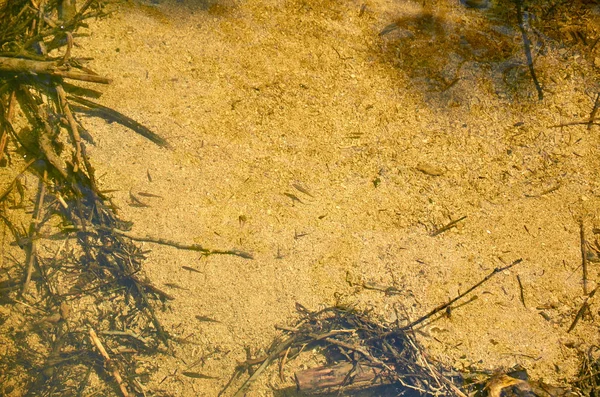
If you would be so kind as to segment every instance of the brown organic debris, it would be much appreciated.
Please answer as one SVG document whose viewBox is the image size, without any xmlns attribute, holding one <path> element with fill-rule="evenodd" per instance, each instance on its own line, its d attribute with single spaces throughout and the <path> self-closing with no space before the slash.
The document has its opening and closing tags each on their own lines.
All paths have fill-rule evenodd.
<svg viewBox="0 0 600 397">
<path fill-rule="evenodd" d="M 10 256 L 2 252 L 2 280 L 0 290 L 3 303 L 15 305 L 15 317 L 8 329 L 3 317 L 0 326 L 3 346 L 7 346 L 0 361 L 0 385 L 9 384 L 23 395 L 108 395 L 116 389 L 124 396 L 144 393 L 139 381 L 141 375 L 148 377 L 146 371 L 135 372 L 137 359 L 145 355 L 155 355 L 169 348 L 171 339 L 156 315 L 156 308 L 173 297 L 144 278 L 142 265 L 146 255 L 135 241 L 145 241 L 198 251 L 205 255 L 227 254 L 250 258 L 250 254 L 236 250 L 210 250 L 198 245 L 186 245 L 159 238 L 140 237 L 130 233 L 131 223 L 121 219 L 110 198 L 99 189 L 86 146 L 93 138 L 83 126 L 83 115 L 97 115 L 121 123 L 162 147 L 169 147 L 167 141 L 141 124 L 118 112 L 86 99 L 82 95 L 98 98 L 100 92 L 68 83 L 65 79 L 106 84 L 111 81 L 83 65 L 85 60 L 71 57 L 78 30 L 86 27 L 85 20 L 106 15 L 103 0 L 50 0 L 42 1 L 17 0 L 0 3 L 0 164 L 12 172 L 14 179 L 0 194 L 0 225 L 5 226 L 14 242 L 8 264 L 3 261 Z M 90 379 L 93 375 L 102 382 L 91 385 Z M 38 182 L 37 186 L 29 181 L 32 174 Z M 0 394 L 9 390 L 1 386 Z M 155 197 L 147 192 L 143 197 Z"/>
<path fill-rule="evenodd" d="M 336 393 L 345 391 L 366 389 L 384 385 L 390 385 L 404 389 L 432 395 L 465 396 L 452 379 L 442 374 L 447 371 L 437 363 L 431 362 L 414 337 L 413 333 L 391 325 L 386 325 L 372 319 L 368 314 L 342 308 L 333 307 L 317 312 L 311 312 L 302 307 L 302 318 L 296 327 L 289 329 L 289 335 L 275 348 L 271 350 L 261 363 L 262 365 L 278 357 L 287 356 L 294 358 L 304 350 L 311 350 L 318 346 L 321 352 L 331 364 L 321 367 L 296 372 L 295 378 L 298 389 L 303 393 L 311 394 Z M 252 378 L 245 383 L 245 389 Z"/>
</svg>

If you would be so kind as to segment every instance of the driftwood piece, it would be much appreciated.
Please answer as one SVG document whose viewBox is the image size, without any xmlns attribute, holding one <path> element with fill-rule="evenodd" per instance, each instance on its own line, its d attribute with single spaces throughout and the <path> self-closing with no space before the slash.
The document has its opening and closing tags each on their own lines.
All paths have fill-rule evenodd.
<svg viewBox="0 0 600 397">
<path fill-rule="evenodd" d="M 110 83 L 110 79 L 100 76 L 87 73 L 73 72 L 65 65 L 57 61 L 41 61 L 17 58 L 9 57 L 0 57 L 0 71 L 5 72 L 43 74 L 90 82 L 106 84 Z"/>
<path fill-rule="evenodd" d="M 359 390 L 391 384 L 389 378 L 385 376 L 385 369 L 365 363 L 359 363 L 355 364 L 347 362 L 336 364 L 336 365 L 313 368 L 297 372 L 295 375 L 295 380 L 299 391 L 307 394 L 322 394 L 347 390 Z"/>
</svg>

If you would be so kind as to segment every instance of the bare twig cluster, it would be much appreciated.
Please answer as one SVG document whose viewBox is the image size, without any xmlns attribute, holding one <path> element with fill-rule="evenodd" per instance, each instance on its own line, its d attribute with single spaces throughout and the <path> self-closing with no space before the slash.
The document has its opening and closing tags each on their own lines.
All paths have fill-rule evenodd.
<svg viewBox="0 0 600 397">
<path fill-rule="evenodd" d="M 85 59 L 73 58 L 72 53 L 75 38 L 87 19 L 105 16 L 102 1 L 86 0 L 77 8 L 74 0 L 17 0 L 0 3 L 0 164 L 7 170 L 19 170 L 0 193 L 0 222 L 17 248 L 2 252 L 2 279 L 0 293 L 3 302 L 12 304 L 11 315 L 0 318 L 0 337 L 8 348 L 0 364 L 0 394 L 55 395 L 80 395 L 89 387 L 102 394 L 143 392 L 143 370 L 136 371 L 136 355 L 155 352 L 162 346 L 168 346 L 169 338 L 155 314 L 156 302 L 171 298 L 143 278 L 141 266 L 145 254 L 126 232 L 132 225 L 120 219 L 111 201 L 98 189 L 93 168 L 85 149 L 93 139 L 82 123 L 81 114 L 97 115 L 122 123 L 161 146 L 168 146 L 165 140 L 138 123 L 85 97 L 98 98 L 98 91 L 70 84 L 68 80 L 105 84 L 110 81 L 85 66 Z M 37 186 L 27 182 L 32 174 L 38 181 Z M 21 227 L 24 220 L 29 226 Z"/>
<path fill-rule="evenodd" d="M 411 390 L 420 394 L 443 396 L 464 396 L 446 370 L 436 363 L 422 350 L 411 331 L 405 331 L 400 327 L 382 324 L 374 320 L 370 314 L 337 307 L 328 308 L 317 312 L 312 312 L 299 305 L 297 306 L 302 318 L 296 327 L 280 327 L 288 334 L 284 339 L 275 342 L 265 356 L 250 360 L 242 364 L 229 382 L 230 384 L 246 370 L 258 365 L 234 396 L 243 396 L 253 381 L 275 360 L 280 360 L 280 376 L 286 362 L 296 357 L 302 352 L 318 347 L 323 355 L 331 363 L 326 366 L 297 372 L 295 378 L 299 390 L 304 393 L 317 394 L 365 389 L 385 385 L 397 388 L 398 392 Z"/>
<path fill-rule="evenodd" d="M 589 348 L 585 357 L 584 355 L 580 373 L 580 377 L 575 381 L 575 385 L 582 395 L 592 396 L 596 396 L 600 395 L 600 347 L 596 346 Z"/>
</svg>

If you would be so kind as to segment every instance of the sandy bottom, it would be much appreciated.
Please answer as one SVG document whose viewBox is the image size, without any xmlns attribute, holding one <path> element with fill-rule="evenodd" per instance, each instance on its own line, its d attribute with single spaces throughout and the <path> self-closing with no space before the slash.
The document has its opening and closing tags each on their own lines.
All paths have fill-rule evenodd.
<svg viewBox="0 0 600 397">
<path fill-rule="evenodd" d="M 96 119 L 85 120 L 97 143 L 88 149 L 103 188 L 119 190 L 112 194 L 124 218 L 134 222 L 134 232 L 219 249 L 237 249 L 253 253 L 254 260 L 228 256 L 209 256 L 145 243 L 150 252 L 145 268 L 150 280 L 177 298 L 159 316 L 166 330 L 190 343 L 176 346 L 174 357 L 162 356 L 156 376 L 147 387 L 180 396 L 216 396 L 246 353 L 259 354 L 278 333 L 274 326 L 294 324 L 296 301 L 311 310 L 342 302 L 370 311 L 383 321 L 396 321 L 396 311 L 415 319 L 481 280 L 495 268 L 521 258 L 524 262 L 497 276 L 473 293 L 479 298 L 420 330 L 419 338 L 434 358 L 459 369 L 499 369 L 521 364 L 536 378 L 557 384 L 576 377 L 581 352 L 598 340 L 597 326 L 585 319 L 570 333 L 566 333 L 583 300 L 579 220 L 591 244 L 595 238 L 592 229 L 600 228 L 599 127 L 578 126 L 555 128 L 551 126 L 588 118 L 595 99 L 598 68 L 570 47 L 553 44 L 535 62 L 546 95 L 540 102 L 524 62 L 519 32 L 480 10 L 468 9 L 455 0 L 440 1 L 426 9 L 416 3 L 379 0 L 359 1 L 162 0 L 156 4 L 120 3 L 117 14 L 90 24 L 90 37 L 78 39 L 78 55 L 94 57 L 89 67 L 113 80 L 98 102 L 129 115 L 169 140 L 172 149 L 160 148 L 123 127 Z M 284 383 L 275 369 L 263 375 L 247 396 L 293 396 L 293 370 L 319 360 L 317 352 L 307 352 L 304 358 L 284 369 Z M 365 282 L 398 289 L 400 294 L 392 295 L 361 287 Z M 130 194 L 151 193 L 161 197 L 140 197 L 149 207 L 132 207 Z M 590 262 L 588 290 L 594 288 L 599 277 L 597 263 Z M 177 374 L 192 370 L 216 379 L 190 379 Z M 466 216 L 456 227 L 432 237 L 440 227 Z M 378 32 L 395 20 L 398 28 L 381 37 Z M 219 322 L 200 322 L 195 316 L 208 316 Z"/>
</svg>

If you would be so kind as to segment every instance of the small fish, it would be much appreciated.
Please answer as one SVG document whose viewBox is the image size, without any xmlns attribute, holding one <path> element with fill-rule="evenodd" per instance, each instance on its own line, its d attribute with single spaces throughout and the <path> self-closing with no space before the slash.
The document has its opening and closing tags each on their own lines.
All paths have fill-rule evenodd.
<svg viewBox="0 0 600 397">
<path fill-rule="evenodd" d="M 396 23 L 392 23 L 392 24 L 387 25 L 384 29 L 380 31 L 379 36 L 383 36 L 396 30 L 400 28 L 399 27 Z"/>
<path fill-rule="evenodd" d="M 305 188 L 299 184 L 297 183 L 293 183 L 292 186 L 299 191 L 307 195 L 312 198 L 314 198 L 314 196 Z"/>
<path fill-rule="evenodd" d="M 304 204 L 298 197 L 293 194 L 285 192 L 284 195 L 291 199 L 293 201 L 291 202 L 296 202 L 296 201 L 302 204 Z"/>
<path fill-rule="evenodd" d="M 487 8 L 489 5 L 489 0 L 462 0 L 462 3 L 466 6 L 470 8 L 475 8 L 480 9 Z"/>
<path fill-rule="evenodd" d="M 21 205 L 23 203 L 25 195 L 25 188 L 22 182 L 21 183 L 21 178 L 16 178 L 15 181 L 15 186 L 20 197 L 19 205 Z"/>
<path fill-rule="evenodd" d="M 130 207 L 143 208 L 148 208 L 149 206 L 150 205 L 142 204 L 134 203 L 130 203 L 129 205 Z"/>
<path fill-rule="evenodd" d="M 294 239 L 298 240 L 299 239 L 308 235 L 310 234 L 306 232 L 297 233 L 299 232 L 295 231 Z"/>
<path fill-rule="evenodd" d="M 200 315 L 196 315 L 195 318 L 200 321 L 205 322 L 209 322 L 220 323 L 220 321 L 213 319 L 209 317 Z"/>
<path fill-rule="evenodd" d="M 367 5 L 363 3 L 361 7 L 360 6 L 360 10 L 358 16 L 361 17 L 363 16 L 367 7 Z"/>
<path fill-rule="evenodd" d="M 210 376 L 195 372 L 190 372 L 184 371 L 186 372 L 182 372 L 182 375 L 188 377 L 198 379 L 218 379 L 218 377 Z"/>
<path fill-rule="evenodd" d="M 353 133 L 346 136 L 347 138 L 352 139 L 358 139 L 362 137 L 363 133 L 357 132 L 359 133 Z"/>
<path fill-rule="evenodd" d="M 187 270 L 193 272 L 200 273 L 202 272 L 198 270 L 191 267 L 186 266 L 182 266 L 182 269 Z"/>
<path fill-rule="evenodd" d="M 283 259 L 284 257 L 284 256 L 281 251 L 280 247 L 278 245 L 277 250 L 277 256 L 276 254 L 275 259 Z"/>
<path fill-rule="evenodd" d="M 429 235 L 433 237 L 438 235 L 453 228 L 455 228 L 458 223 L 467 218 L 467 216 L 462 216 L 462 217 L 453 221 L 433 231 L 433 232 Z"/>
<path fill-rule="evenodd" d="M 128 205 L 135 207 L 150 207 L 149 205 L 143 202 L 133 195 L 133 194 L 130 190 L 130 195 L 131 203 Z"/>
<path fill-rule="evenodd" d="M 446 170 L 442 168 L 437 166 L 422 162 L 416 165 L 415 169 L 427 175 L 432 176 L 440 176 L 444 174 Z"/>
<path fill-rule="evenodd" d="M 234 249 L 227 252 L 229 254 L 238 256 L 245 259 L 254 259 L 253 255 L 250 253 Z"/>
<path fill-rule="evenodd" d="M 163 198 L 162 196 L 153 194 L 152 193 L 142 192 L 138 192 L 138 195 L 145 197 L 159 198 Z"/>
<path fill-rule="evenodd" d="M 164 285 L 168 287 L 176 289 L 187 290 L 187 288 L 182 287 L 177 284 L 173 283 L 165 283 Z"/>
<path fill-rule="evenodd" d="M 396 287 L 390 286 L 389 287 L 370 282 L 363 282 L 362 286 L 366 289 L 374 290 L 383 292 L 388 296 L 400 294 L 400 290 Z"/>
</svg>

